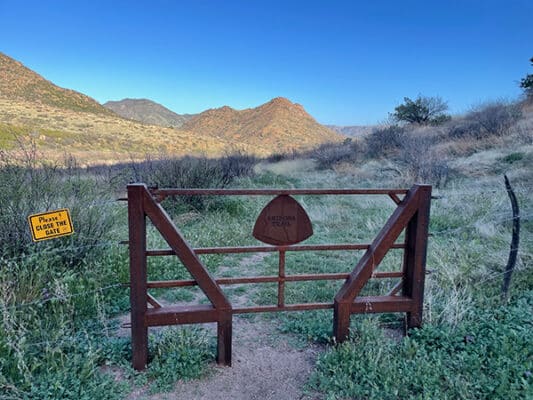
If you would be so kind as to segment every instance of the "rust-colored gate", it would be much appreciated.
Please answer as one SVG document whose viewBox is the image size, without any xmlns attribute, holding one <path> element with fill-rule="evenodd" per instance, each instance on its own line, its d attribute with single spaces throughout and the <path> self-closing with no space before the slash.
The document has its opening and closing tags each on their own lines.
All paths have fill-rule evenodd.
<svg viewBox="0 0 533 400">
<path fill-rule="evenodd" d="M 217 363 L 231 366 L 232 318 L 234 314 L 261 312 L 310 310 L 334 308 L 333 332 L 337 342 L 343 342 L 348 336 L 351 313 L 380 313 L 405 312 L 407 316 L 407 328 L 418 327 L 422 324 L 422 310 L 431 190 L 430 185 L 414 185 L 410 190 L 400 189 L 260 189 L 256 190 L 234 189 L 150 189 L 144 184 L 132 184 L 127 187 L 128 192 L 131 322 L 133 366 L 136 370 L 144 370 L 148 359 L 148 327 L 155 326 L 217 322 Z M 265 246 L 192 248 L 159 203 L 168 196 L 188 196 L 192 195 L 238 195 L 242 196 L 263 195 L 286 197 L 293 195 L 388 195 L 398 206 L 371 244 L 271 245 Z M 277 276 L 264 276 L 214 279 L 197 256 L 203 254 L 258 253 L 260 252 L 279 252 L 279 271 Z M 287 276 L 285 272 L 285 253 L 289 251 L 307 251 L 312 250 L 367 250 L 351 273 L 308 274 Z M 331 303 L 285 304 L 284 295 L 285 282 L 324 280 L 345 279 L 344 283 Z M 278 283 L 278 300 L 276 305 L 233 308 L 219 285 L 262 283 Z M 163 306 L 147 292 L 149 288 L 182 287 L 199 285 L 211 303 L 210 305 L 179 306 Z M 157 281 L 147 282 L 147 257 L 177 255 L 192 276 L 192 280 Z M 357 297 L 370 278 L 402 278 L 386 296 Z M 389 249 L 404 249 L 402 271 L 376 272 L 376 268 L 382 261 Z M 157 250 L 146 248 L 146 216 L 150 219 L 171 249 Z M 396 243 L 397 239 L 405 229 L 404 243 Z M 274 223 L 283 225 L 283 219 L 278 218 Z"/>
</svg>

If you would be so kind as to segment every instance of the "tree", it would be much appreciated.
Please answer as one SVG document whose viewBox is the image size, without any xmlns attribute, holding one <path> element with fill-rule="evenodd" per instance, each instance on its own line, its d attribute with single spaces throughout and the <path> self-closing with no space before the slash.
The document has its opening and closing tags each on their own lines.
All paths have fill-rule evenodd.
<svg viewBox="0 0 533 400">
<path fill-rule="evenodd" d="M 527 74 L 520 82 L 520 87 L 525 90 L 524 91 L 528 99 L 533 99 L 533 74 Z M 533 56 L 530 60 L 530 61 L 533 67 Z"/>
<path fill-rule="evenodd" d="M 449 120 L 451 117 L 444 112 L 448 110 L 448 104 L 439 97 L 427 97 L 419 95 L 414 101 L 407 97 L 404 98 L 404 103 L 395 108 L 395 112 L 390 115 L 397 122 L 414 123 L 424 125 L 430 124 L 437 125 Z"/>
</svg>

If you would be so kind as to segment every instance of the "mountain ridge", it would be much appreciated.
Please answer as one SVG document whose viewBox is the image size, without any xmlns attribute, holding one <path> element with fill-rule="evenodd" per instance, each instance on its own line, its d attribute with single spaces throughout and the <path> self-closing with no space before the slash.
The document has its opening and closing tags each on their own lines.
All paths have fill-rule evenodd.
<svg viewBox="0 0 533 400">
<path fill-rule="evenodd" d="M 76 111 L 89 112 L 97 114 L 114 115 L 112 111 L 108 110 L 95 100 L 88 96 L 79 92 L 69 89 L 62 88 L 49 81 L 34 71 L 28 68 L 18 61 L 0 52 L 0 97 L 8 99 L 13 99 L 33 102 Z"/>
<path fill-rule="evenodd" d="M 126 98 L 118 101 L 107 101 L 102 105 L 109 109 L 121 117 L 149 124 L 179 128 L 188 120 L 194 116 L 190 114 L 179 114 L 152 100 L 143 98 L 141 99 Z"/>
<path fill-rule="evenodd" d="M 353 137 L 360 137 L 365 136 L 373 132 L 373 130 L 379 127 L 379 125 L 324 125 L 334 131 L 346 136 Z"/>
<path fill-rule="evenodd" d="M 168 156 L 203 155 L 213 157 L 238 152 L 261 156 L 312 148 L 326 142 L 341 141 L 344 137 L 322 126 L 299 105 L 284 98 L 275 98 L 257 107 L 243 110 L 236 110 L 228 106 L 208 110 L 193 116 L 186 116 L 187 120 L 180 127 L 172 127 L 165 119 L 161 125 L 155 125 L 151 122 L 140 122 L 120 116 L 84 94 L 68 89 L 61 88 L 12 58 L 0 53 L 0 150 L 14 149 L 21 138 L 30 138 L 41 152 L 53 155 L 69 153 L 74 154 L 83 162 L 117 162 L 127 158 L 142 158 L 149 154 L 164 154 Z M 155 107 L 159 112 L 168 110 L 172 117 L 179 115 L 148 99 L 140 99 L 151 111 Z"/>
<path fill-rule="evenodd" d="M 265 141 L 271 145 L 281 146 L 285 150 L 293 149 L 301 146 L 293 142 L 298 141 L 314 145 L 327 141 L 336 141 L 341 139 L 341 135 L 321 125 L 300 105 L 282 97 L 277 97 L 257 107 L 237 110 L 227 106 L 207 110 L 194 116 L 183 125 L 183 129 L 200 133 L 204 135 L 242 140 L 252 138 Z"/>
</svg>

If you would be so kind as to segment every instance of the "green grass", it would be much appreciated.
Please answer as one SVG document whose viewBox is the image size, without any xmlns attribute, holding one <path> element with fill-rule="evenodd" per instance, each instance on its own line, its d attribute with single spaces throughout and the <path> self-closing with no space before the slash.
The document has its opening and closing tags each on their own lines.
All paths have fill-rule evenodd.
<svg viewBox="0 0 533 400">
<path fill-rule="evenodd" d="M 328 394 L 327 399 L 363 398 L 368 399 L 525 399 L 533 397 L 533 350 L 530 332 L 533 328 L 533 318 L 531 312 L 533 304 L 533 291 L 522 295 L 511 304 L 490 310 L 477 310 L 463 319 L 456 328 L 446 324 L 427 324 L 421 329 L 413 331 L 410 336 L 398 341 L 388 338 L 373 320 L 368 319 L 353 330 L 350 341 L 331 349 L 319 358 L 316 370 L 309 383 L 312 388 Z"/>
</svg>

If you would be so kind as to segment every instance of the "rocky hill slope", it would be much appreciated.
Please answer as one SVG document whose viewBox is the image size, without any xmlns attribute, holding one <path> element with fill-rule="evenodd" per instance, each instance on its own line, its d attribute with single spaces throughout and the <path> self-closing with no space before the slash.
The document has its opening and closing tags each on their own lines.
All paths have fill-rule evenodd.
<svg viewBox="0 0 533 400">
<path fill-rule="evenodd" d="M 0 52 L 0 98 L 12 100 L 25 101 L 75 111 L 82 111 L 105 115 L 113 115 L 113 112 L 107 109 L 93 99 L 81 93 L 72 90 L 59 87 L 17 61 Z"/>
<path fill-rule="evenodd" d="M 217 156 L 235 152 L 239 152 L 263 156 L 308 148 L 327 142 L 343 140 L 343 136 L 319 124 L 300 106 L 282 98 L 277 98 L 261 106 L 240 111 L 227 107 L 209 110 L 195 116 L 180 116 L 161 106 L 148 100 L 127 101 L 137 113 L 127 115 L 127 119 L 115 113 L 84 94 L 57 86 L 10 57 L 0 53 L 0 149 L 8 150 L 16 148 L 21 141 L 31 140 L 46 157 L 57 157 L 69 152 L 85 163 L 106 162 L 122 162 L 125 158 L 144 158 L 147 154 L 172 156 L 193 155 Z M 184 122 L 178 116 L 188 120 L 178 127 L 172 127 Z M 131 119 L 141 119 L 143 123 Z"/>
<path fill-rule="evenodd" d="M 195 115 L 185 114 L 181 115 L 172 111 L 160 104 L 148 99 L 125 99 L 117 101 L 108 101 L 102 105 L 119 115 L 125 118 L 149 124 L 178 128 Z"/>
<path fill-rule="evenodd" d="M 273 153 L 295 149 L 308 148 L 329 141 L 338 141 L 342 139 L 341 135 L 321 125 L 307 113 L 301 105 L 293 103 L 286 98 L 278 97 L 258 107 L 242 110 L 236 110 L 227 106 L 215 109 L 211 109 L 201 113 L 192 118 L 183 125 L 183 129 L 212 137 L 239 142 L 248 142 L 267 147 Z"/>
</svg>

